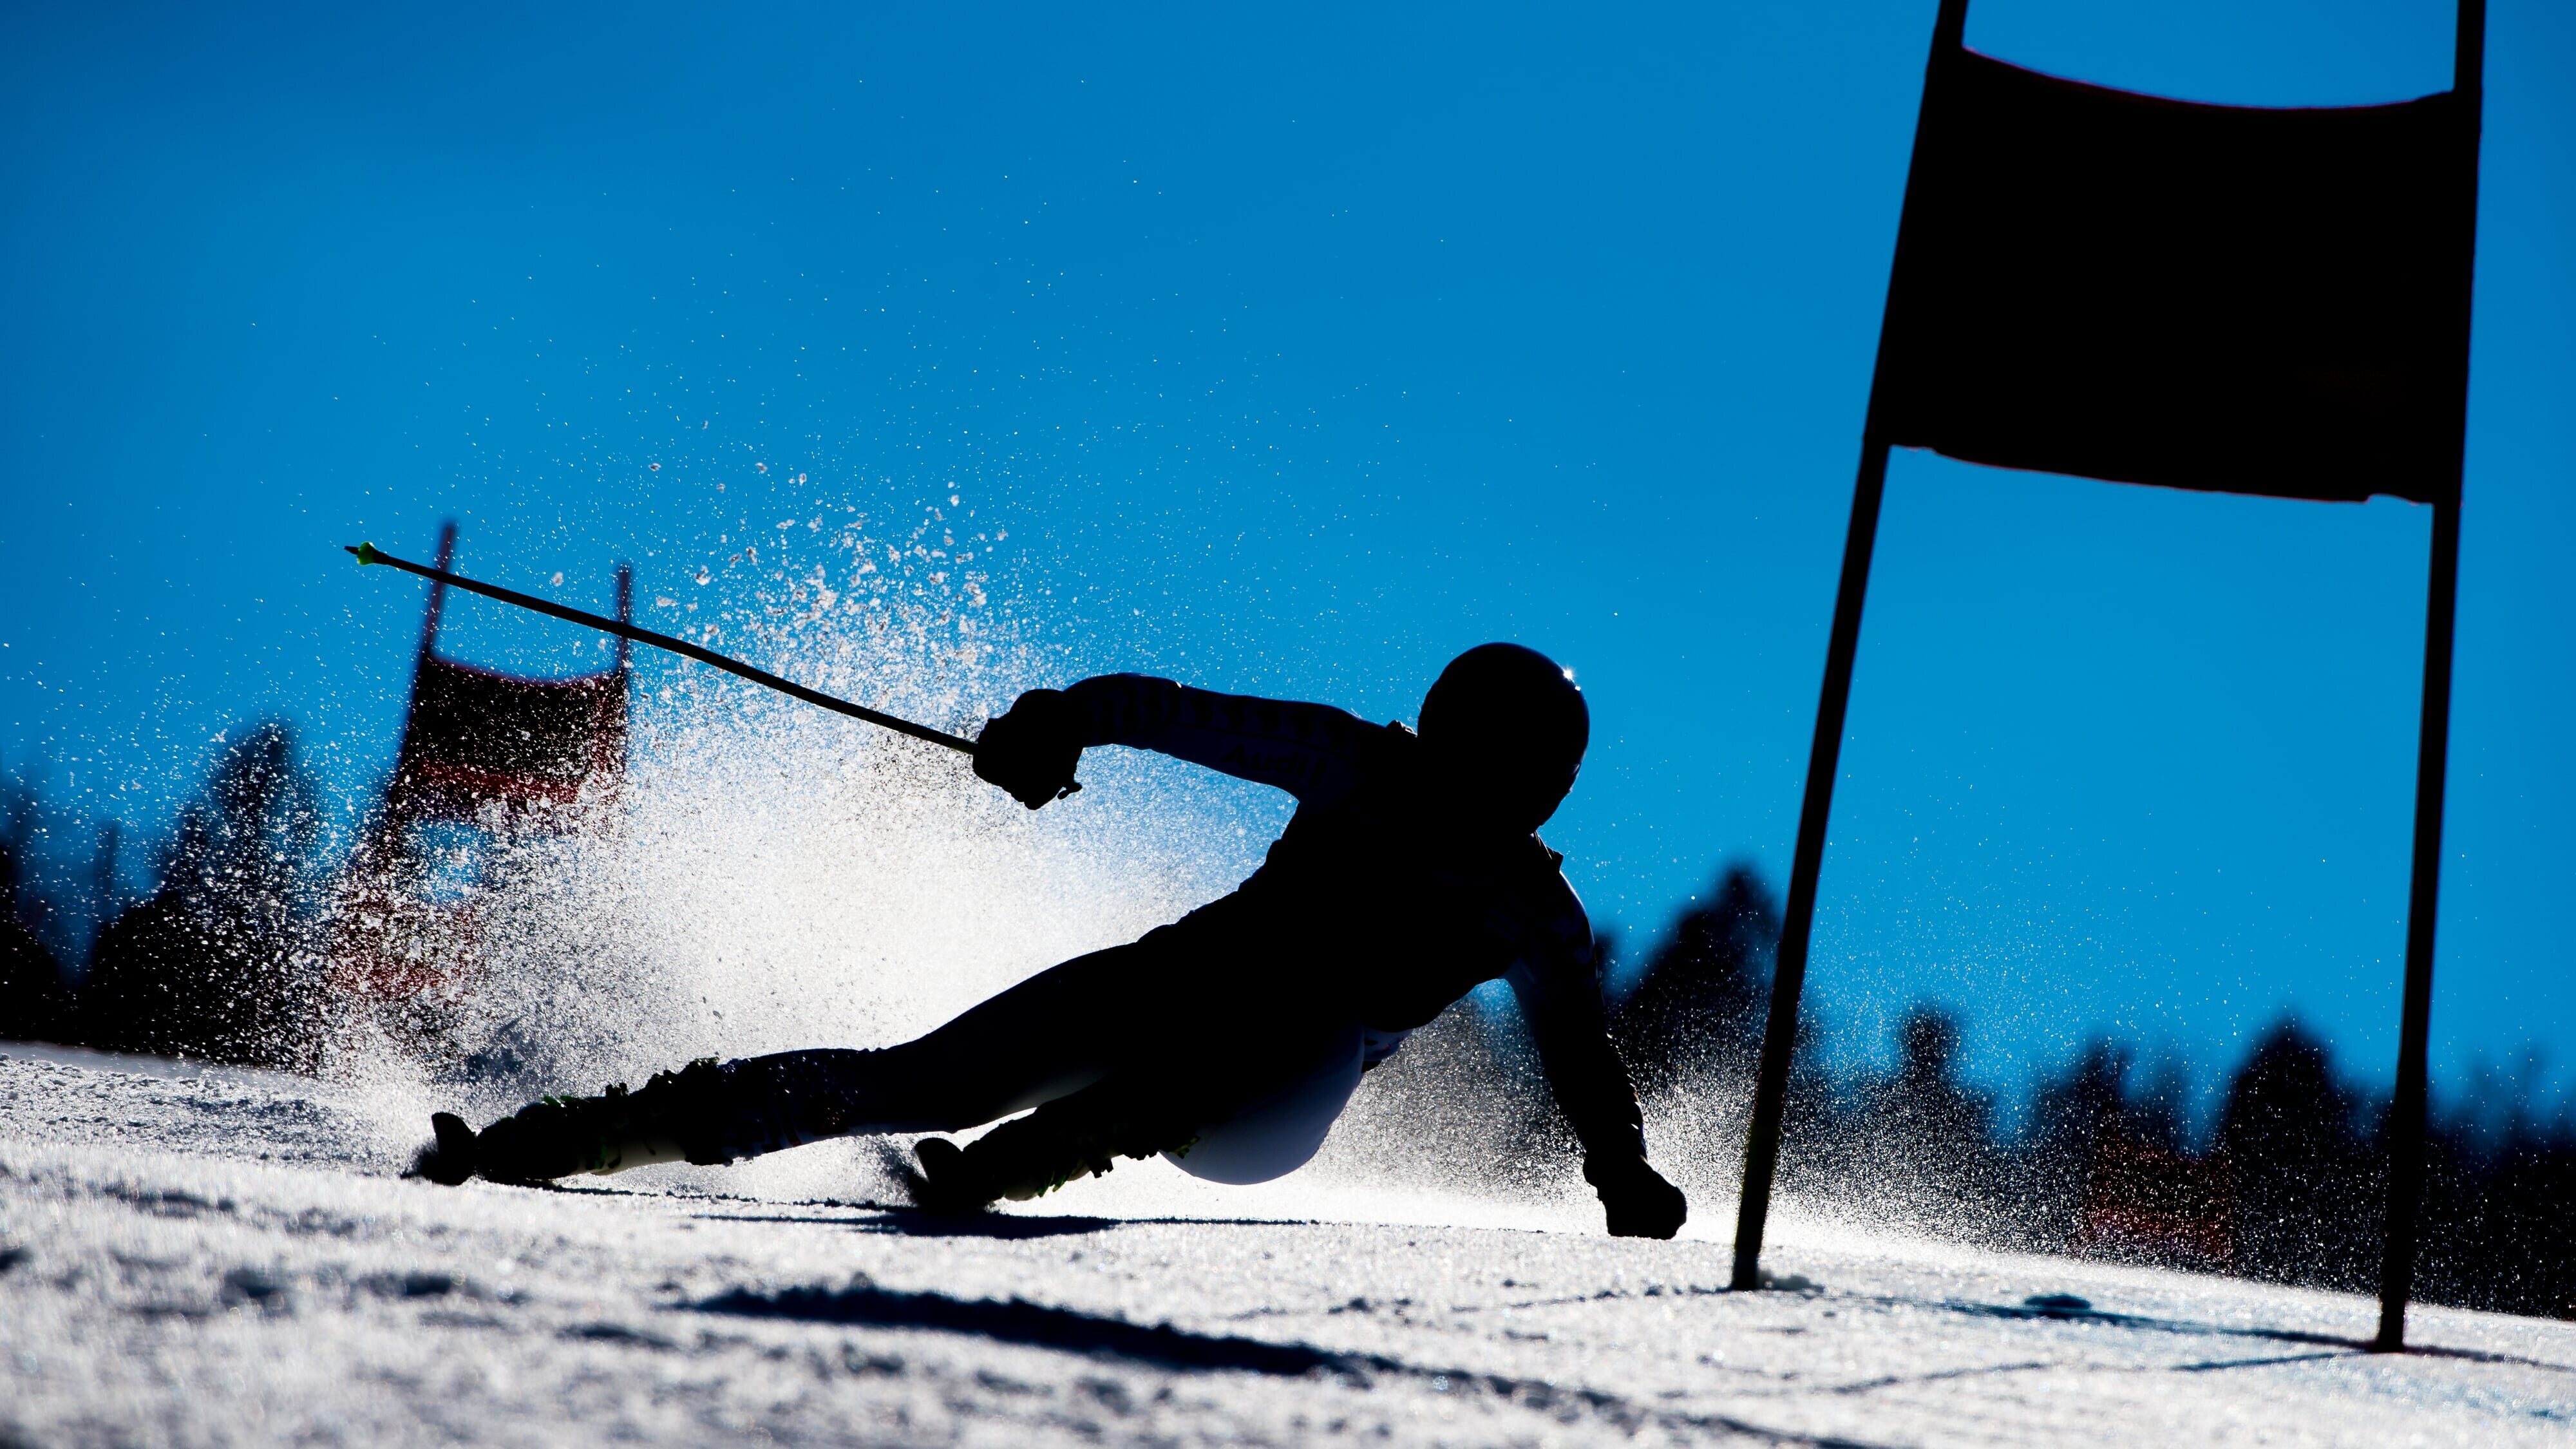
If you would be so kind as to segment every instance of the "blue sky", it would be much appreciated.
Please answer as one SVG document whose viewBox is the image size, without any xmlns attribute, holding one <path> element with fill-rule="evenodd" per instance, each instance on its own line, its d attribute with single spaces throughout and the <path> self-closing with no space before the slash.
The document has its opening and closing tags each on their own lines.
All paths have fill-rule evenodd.
<svg viewBox="0 0 2576 1449">
<path fill-rule="evenodd" d="M 1597 751 L 1551 835 L 1598 914 L 1643 939 L 1735 856 L 1784 874 L 1932 4 L 1642 8 L 976 8 L 13 8 L 1 21 L 0 414 L 10 446 L 0 527 L 0 757 L 73 810 L 161 830 L 227 731 L 268 712 L 296 719 L 327 781 L 355 799 L 388 762 L 418 596 L 352 569 L 335 546 L 362 537 L 425 555 L 438 518 L 462 519 L 468 565 L 500 580 L 604 602 L 610 559 L 631 556 L 650 599 L 789 513 L 915 517 L 953 492 L 988 532 L 996 602 L 1066 675 L 1130 666 L 1404 718 L 1443 658 L 1483 638 L 1522 638 L 1575 664 L 1595 704 Z M 2423 511 L 2199 496 L 1983 470 L 1905 454 L 1894 465 L 1822 895 L 1813 998 L 1862 1052 L 1919 996 L 1963 1011 L 1978 1073 L 2004 1083 L 2107 1028 L 2223 1066 L 2285 1009 L 2304 1013 L 2374 1077 L 2393 1057 L 2427 525 Z M 2576 589 L 2566 575 L 2576 299 L 2576 22 L 2558 5 L 2499 0 L 2491 24 L 2450 830 L 2434 1030 L 2438 1071 L 2576 1043 L 2566 940 Z M 2396 100 L 2449 85 L 2448 5 L 1982 0 L 1969 43 L 2038 69 L 2195 99 L 2298 105 Z M 459 651 L 528 669 L 582 668 L 589 641 L 469 612 Z"/>
</svg>

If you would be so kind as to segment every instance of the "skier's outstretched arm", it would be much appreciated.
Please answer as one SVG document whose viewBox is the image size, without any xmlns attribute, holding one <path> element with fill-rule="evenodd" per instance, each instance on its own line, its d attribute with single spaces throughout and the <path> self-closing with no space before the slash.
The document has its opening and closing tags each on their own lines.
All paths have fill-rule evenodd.
<svg viewBox="0 0 2576 1449">
<path fill-rule="evenodd" d="M 1528 1023 L 1552 1089 L 1585 1150 L 1585 1176 L 1601 1197 L 1612 1235 L 1671 1238 L 1687 1218 L 1687 1200 L 1647 1163 L 1640 1110 L 1627 1072 L 1609 1039 L 1600 981 L 1588 925 L 1577 906 L 1571 919 L 1548 934 L 1569 936 L 1579 926 L 1581 937 L 1541 942 L 1506 974 Z"/>
<path fill-rule="evenodd" d="M 1010 711 L 989 723 L 977 744 L 976 772 L 1034 809 L 1065 793 L 1083 748 L 1113 744 L 1148 749 L 1287 791 L 1303 802 L 1340 794 L 1355 781 L 1361 741 L 1378 728 L 1332 706 L 1216 693 L 1149 676 L 1121 674 L 1089 678 L 1062 690 L 1032 690 L 1021 695 Z"/>
</svg>

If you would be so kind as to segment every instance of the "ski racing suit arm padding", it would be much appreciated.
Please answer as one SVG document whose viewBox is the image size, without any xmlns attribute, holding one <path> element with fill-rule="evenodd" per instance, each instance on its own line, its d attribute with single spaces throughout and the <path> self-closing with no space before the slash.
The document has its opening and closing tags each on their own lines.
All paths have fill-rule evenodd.
<svg viewBox="0 0 2576 1449">
<path fill-rule="evenodd" d="M 1520 1005 L 1553 1092 L 1589 1157 L 1645 1158 L 1641 1113 L 1628 1073 L 1609 1039 L 1599 966 L 1588 918 L 1569 883 L 1556 872 L 1545 910 L 1525 913 L 1522 927 L 1523 953 L 1505 975 Z"/>
<path fill-rule="evenodd" d="M 1383 729 L 1331 706 L 1216 693 L 1145 675 L 1116 674 L 1085 679 L 1065 689 L 1081 725 L 1083 746 L 1119 745 L 1152 750 L 1253 782 L 1284 789 L 1303 803 L 1326 804 L 1348 792 L 1358 780 L 1362 740 Z"/>
</svg>

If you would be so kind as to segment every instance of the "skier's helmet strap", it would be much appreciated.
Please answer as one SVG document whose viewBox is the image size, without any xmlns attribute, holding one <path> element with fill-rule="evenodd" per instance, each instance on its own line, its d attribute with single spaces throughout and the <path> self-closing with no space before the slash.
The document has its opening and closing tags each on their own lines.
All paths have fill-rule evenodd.
<svg viewBox="0 0 2576 1449">
<path fill-rule="evenodd" d="M 1419 720 L 1422 740 L 1517 829 L 1534 829 L 1548 817 L 1571 788 L 1588 744 L 1589 710 L 1569 671 L 1535 650 L 1511 643 L 1490 643 L 1465 651 L 1447 666 L 1424 698 Z"/>
</svg>

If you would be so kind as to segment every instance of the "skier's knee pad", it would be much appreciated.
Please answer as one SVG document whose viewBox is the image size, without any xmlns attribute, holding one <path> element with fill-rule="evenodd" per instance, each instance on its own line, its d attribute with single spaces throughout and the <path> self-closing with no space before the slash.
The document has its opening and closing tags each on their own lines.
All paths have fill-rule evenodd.
<svg viewBox="0 0 2576 1449">
<path fill-rule="evenodd" d="M 1354 1022 L 1330 1033 L 1319 1050 L 1283 1083 L 1258 1096 L 1220 1122 L 1201 1128 L 1196 1141 L 1184 1151 L 1166 1151 L 1167 1160 L 1194 1177 L 1230 1185 L 1245 1185 L 1273 1180 L 1300 1169 L 1317 1153 L 1357 1087 L 1364 1067 L 1391 1051 L 1402 1035 L 1374 1033 Z"/>
</svg>

